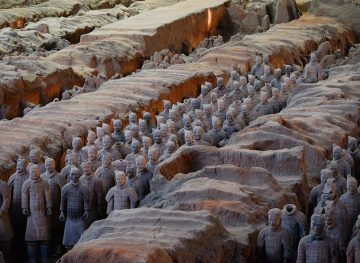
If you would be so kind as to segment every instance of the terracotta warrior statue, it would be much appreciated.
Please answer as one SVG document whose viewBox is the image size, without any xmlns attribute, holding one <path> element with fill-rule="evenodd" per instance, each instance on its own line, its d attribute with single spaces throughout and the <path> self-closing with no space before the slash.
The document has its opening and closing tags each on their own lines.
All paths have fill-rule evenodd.
<svg viewBox="0 0 360 263">
<path fill-rule="evenodd" d="M 37 165 L 41 173 L 45 172 L 45 166 L 43 162 L 41 160 L 40 151 L 37 147 L 33 146 L 30 147 L 29 158 L 30 161 L 27 167 L 28 173 L 30 173 L 29 169 L 32 164 L 33 164 Z"/>
<path fill-rule="evenodd" d="M 83 174 L 80 178 L 81 183 L 89 188 L 90 198 L 90 208 L 88 212 L 87 226 L 89 226 L 96 220 L 101 218 L 103 214 L 104 204 L 104 191 L 103 187 L 102 180 L 96 176 L 93 171 L 93 168 L 90 162 L 84 162 L 82 165 Z"/>
<path fill-rule="evenodd" d="M 115 185 L 115 175 L 114 168 L 112 164 L 112 158 L 110 154 L 105 154 L 103 155 L 102 156 L 102 165 L 96 170 L 95 175 L 96 176 L 101 179 L 103 187 L 104 193 L 107 193 L 109 189 Z"/>
<path fill-rule="evenodd" d="M 12 224 L 17 227 L 14 228 L 15 240 L 15 245 L 22 250 L 21 248 L 25 249 L 23 241 L 24 241 L 24 237 L 26 228 L 26 218 L 22 212 L 21 195 L 22 195 L 21 191 L 23 184 L 29 177 L 29 175 L 26 168 L 27 166 L 26 160 L 23 156 L 19 156 L 17 161 L 16 168 L 16 172 L 9 177 L 8 183 L 10 190 L 12 199 L 11 201 L 10 216 Z"/>
<path fill-rule="evenodd" d="M 259 77 L 263 75 L 264 73 L 264 65 L 262 63 L 262 58 L 260 56 L 256 56 L 255 60 L 255 64 L 252 68 L 251 70 L 251 74 L 254 76 L 258 76 Z"/>
<path fill-rule="evenodd" d="M 315 53 L 311 53 L 310 60 L 310 62 L 306 65 L 304 70 L 305 72 L 305 82 L 308 83 L 315 83 L 322 79 L 322 68 L 320 64 L 319 62 L 318 64 L 317 58 Z"/>
<path fill-rule="evenodd" d="M 197 126 L 193 128 L 194 141 L 194 145 L 200 145 L 211 146 L 211 144 L 207 142 L 207 141 L 203 139 L 204 135 L 204 131 L 201 127 Z"/>
<path fill-rule="evenodd" d="M 218 117 L 221 121 L 222 123 L 224 122 L 226 118 L 226 114 L 227 108 L 224 100 L 220 99 L 218 101 L 218 109 L 214 114 L 214 116 Z"/>
<path fill-rule="evenodd" d="M 159 160 L 160 155 L 157 149 L 153 148 L 152 150 L 150 147 L 148 154 L 148 159 L 149 161 L 147 167 L 149 171 L 153 174 L 154 174 L 155 169 L 159 164 L 160 163 Z"/>
<path fill-rule="evenodd" d="M 229 139 L 234 132 L 238 132 L 240 129 L 237 124 L 236 121 L 235 112 L 231 110 L 228 110 L 226 114 L 226 119 L 224 123 L 222 128 L 226 134 L 226 138 Z"/>
<path fill-rule="evenodd" d="M 233 89 L 231 93 L 230 93 L 232 97 L 234 100 L 235 101 L 240 101 L 244 98 L 243 97 L 241 89 L 240 82 L 238 81 L 234 81 L 233 85 Z"/>
<path fill-rule="evenodd" d="M 278 88 L 276 89 L 281 90 L 281 83 L 283 83 L 284 82 L 282 78 L 281 71 L 281 70 L 282 69 L 278 68 L 274 70 L 274 76 L 275 76 L 273 80 L 271 82 L 271 87 Z"/>
<path fill-rule="evenodd" d="M 134 165 L 130 164 L 129 163 L 126 167 L 126 181 L 128 186 L 134 189 L 138 197 L 138 202 L 140 203 L 145 197 L 148 193 L 146 187 L 143 182 L 136 174 L 136 168 Z"/>
<path fill-rule="evenodd" d="M 38 166 L 33 164 L 29 168 L 30 174 L 29 178 L 24 183 L 22 187 L 22 206 L 23 214 L 27 216 L 27 223 L 25 236 L 25 240 L 27 244 L 28 254 L 28 258 L 30 262 L 37 262 L 39 247 L 40 249 L 41 261 L 47 261 L 49 254 L 50 230 L 48 219 L 52 212 L 51 190 L 49 184 L 40 177 L 40 171 Z"/>
<path fill-rule="evenodd" d="M 12 226 L 9 215 L 9 211 L 11 203 L 11 193 L 10 188 L 7 183 L 3 181 L 0 178 L 0 250 L 3 254 L 5 258 L 5 260 L 10 261 L 11 253 L 11 248 L 12 240 L 14 237 L 13 227 Z"/>
<path fill-rule="evenodd" d="M 324 216 L 320 214 L 313 214 L 311 218 L 311 227 L 310 234 L 304 237 L 300 240 L 298 248 L 298 252 L 297 263 L 311 263 L 326 262 L 337 263 L 337 251 L 335 242 L 328 237 L 325 232 L 325 223 Z"/>
<path fill-rule="evenodd" d="M 314 209 L 320 201 L 322 193 L 322 192 L 327 181 L 332 175 L 332 171 L 328 169 L 325 169 L 321 170 L 321 180 L 320 184 L 312 188 L 309 195 L 309 213 L 312 214 Z"/>
<path fill-rule="evenodd" d="M 224 79 L 222 77 L 218 77 L 217 80 L 217 87 L 212 91 L 217 95 L 217 99 L 218 98 L 222 97 L 225 93 L 226 92 L 226 88 L 224 84 Z"/>
<path fill-rule="evenodd" d="M 212 108 L 210 104 L 205 104 L 204 106 L 203 104 L 203 109 L 204 115 L 203 119 L 204 127 L 205 132 L 207 132 L 212 129 Z"/>
<path fill-rule="evenodd" d="M 347 241 L 347 233 L 343 233 L 339 225 L 337 225 L 336 218 L 336 214 L 331 204 L 325 207 L 325 232 L 326 234 L 336 245 L 337 254 L 338 262 L 340 262 L 345 258 L 345 254 Z"/>
<path fill-rule="evenodd" d="M 348 139 L 348 148 L 347 150 L 348 152 L 352 157 L 354 161 L 354 169 L 353 174 L 355 178 L 359 181 L 360 179 L 360 152 L 358 140 L 356 138 L 349 136 Z"/>
<path fill-rule="evenodd" d="M 60 174 L 55 170 L 55 163 L 54 159 L 50 158 L 46 158 L 45 163 L 46 173 L 41 174 L 41 178 L 49 184 L 51 193 L 52 207 L 52 213 L 50 217 L 50 229 L 51 237 L 53 245 L 56 249 L 57 252 L 59 252 L 59 248 L 58 245 L 61 244 L 62 234 L 63 230 L 63 226 L 58 220 L 60 213 L 61 191 L 62 187 L 67 183 L 66 178 Z"/>
<path fill-rule="evenodd" d="M 154 144 L 149 148 L 152 149 L 156 149 L 159 153 L 160 156 L 164 151 L 166 147 L 165 143 L 163 141 L 163 135 L 161 131 L 161 130 L 156 129 L 153 133 L 154 140 Z"/>
<path fill-rule="evenodd" d="M 153 176 L 153 174 L 148 170 L 147 165 L 147 161 L 145 157 L 141 155 L 140 155 L 136 157 L 136 163 L 137 173 L 137 177 L 139 178 L 142 183 L 144 187 L 144 196 L 145 196 L 150 193 L 150 182 Z"/>
<path fill-rule="evenodd" d="M 102 140 L 105 134 L 104 133 L 103 129 L 100 127 L 96 127 L 97 140 L 96 138 L 95 143 L 95 144 L 98 149 L 102 149 L 103 147 L 103 145 Z"/>
<path fill-rule="evenodd" d="M 218 147 L 221 145 L 219 144 L 222 140 L 226 139 L 226 134 L 222 128 L 222 124 L 221 120 L 217 117 L 213 116 L 212 120 L 212 124 L 213 128 L 207 134 L 210 144 L 214 146 Z"/>
<path fill-rule="evenodd" d="M 252 119 L 254 120 L 259 117 L 266 115 L 271 114 L 271 110 L 270 105 L 268 101 L 267 96 L 266 94 L 262 92 L 260 95 L 260 103 L 257 104 L 252 111 Z"/>
<path fill-rule="evenodd" d="M 172 106 L 172 103 L 168 100 L 163 100 L 164 110 L 159 114 L 165 118 L 165 120 L 168 120 L 170 118 L 169 113 L 170 110 Z"/>
<path fill-rule="evenodd" d="M 146 156 L 144 157 L 148 158 L 148 154 L 150 147 L 152 144 L 152 139 L 148 137 L 144 136 L 142 138 L 142 145 L 141 152 Z"/>
<path fill-rule="evenodd" d="M 262 229 L 258 235 L 257 244 L 257 254 L 259 258 L 259 262 L 289 262 L 293 255 L 291 239 L 288 233 L 281 225 L 281 210 L 277 208 L 269 209 L 268 216 L 268 226 Z"/>
<path fill-rule="evenodd" d="M 138 199 L 137 194 L 133 188 L 127 186 L 125 173 L 121 171 L 115 171 L 115 177 L 116 185 L 111 188 L 107 193 L 106 197 L 107 205 L 107 214 L 109 214 L 114 210 L 131 209 L 137 207 Z"/>
<path fill-rule="evenodd" d="M 339 197 L 346 192 L 346 179 L 339 174 L 339 166 L 337 162 L 335 161 L 328 161 L 327 167 L 330 171 L 331 169 L 331 175 L 334 180 L 336 187 L 338 197 Z"/>
<path fill-rule="evenodd" d="M 137 119 L 137 115 L 135 113 L 131 112 L 129 114 L 128 121 L 129 119 L 129 124 L 124 128 L 127 130 L 131 130 L 131 126 L 133 125 L 137 125 L 138 121 Z"/>
<path fill-rule="evenodd" d="M 356 221 L 358 216 L 360 213 L 360 194 L 358 191 L 358 181 L 353 177 L 349 174 L 347 177 L 347 192 L 342 195 L 341 195 L 340 199 L 345 205 L 346 206 L 349 218 L 349 230 L 353 230 L 352 229 Z"/>
<path fill-rule="evenodd" d="M 355 231 L 356 235 L 351 239 L 350 243 L 349 243 L 346 251 L 347 263 L 355 263 L 360 262 L 360 215 L 359 215 L 356 222 L 355 227 Z"/>
<path fill-rule="evenodd" d="M 78 159 L 77 154 L 72 152 L 69 148 L 68 150 L 68 153 L 66 158 L 67 162 L 65 167 L 62 169 L 60 173 L 62 177 L 64 177 L 68 183 L 70 180 L 70 174 L 71 166 L 74 166 L 79 168 Z M 90 146 L 89 150 L 91 148 Z M 96 150 L 96 147 L 95 148 Z"/>
<path fill-rule="evenodd" d="M 168 141 L 166 145 L 166 148 L 164 152 L 160 158 L 159 159 L 160 163 L 161 162 L 165 160 L 171 156 L 176 150 L 176 146 L 174 142 L 172 141 Z"/>
<path fill-rule="evenodd" d="M 86 147 L 85 145 L 82 149 L 83 153 L 84 151 L 87 155 L 88 151 L 88 148 L 92 146 L 96 148 L 97 148 L 95 144 L 96 137 L 96 133 L 94 131 L 90 130 L 88 130 L 87 141 Z"/>
<path fill-rule="evenodd" d="M 88 217 L 89 210 L 91 209 L 90 201 L 90 191 L 88 187 L 84 184 L 80 184 L 80 170 L 73 166 L 70 171 L 70 182 L 63 187 L 61 191 L 61 203 L 60 208 L 61 212 L 59 218 L 61 221 L 65 221 L 65 226 L 63 238 L 63 244 L 67 250 L 71 249 L 78 241 L 81 235 L 86 229 L 87 226 L 86 221 Z"/>
<path fill-rule="evenodd" d="M 112 160 L 122 159 L 123 155 L 123 153 L 119 152 L 119 149 L 113 145 L 113 143 L 111 138 L 109 135 L 105 135 L 103 138 L 103 148 L 99 151 L 98 152 L 98 158 L 100 158 L 101 159 L 103 155 L 110 154 L 112 158 Z"/>
<path fill-rule="evenodd" d="M 143 112 L 143 119 L 146 121 L 148 129 L 148 132 L 151 133 L 153 132 L 153 129 L 156 129 L 156 126 L 152 124 L 151 119 L 151 113 L 147 112 Z"/>
<path fill-rule="evenodd" d="M 233 70 L 234 71 L 231 71 L 229 80 L 228 81 L 226 85 L 226 93 L 229 93 L 233 91 L 234 90 L 234 86 L 233 86 L 235 81 L 239 81 L 240 76 L 239 76 L 238 72 L 237 72 Z"/>
<path fill-rule="evenodd" d="M 113 121 L 113 125 L 114 131 L 111 135 L 112 139 L 115 143 L 118 142 L 118 143 L 123 142 L 125 142 L 125 136 L 123 131 L 122 130 L 122 121 L 119 119 L 114 119 Z"/>
<path fill-rule="evenodd" d="M 286 230 L 289 235 L 291 239 L 292 248 L 293 252 L 292 261 L 296 263 L 297 252 L 296 254 L 297 249 L 300 239 L 307 235 L 308 229 L 308 223 L 305 214 L 298 210 L 296 206 L 293 204 L 286 204 L 282 210 L 281 213 L 281 226 Z"/>
<path fill-rule="evenodd" d="M 78 164 L 82 164 L 83 162 L 87 160 L 87 153 L 83 150 L 81 138 L 78 137 L 74 137 L 72 140 L 72 152 L 77 154 L 78 160 Z"/>
<path fill-rule="evenodd" d="M 208 104 L 210 103 L 210 99 L 209 90 L 207 86 L 205 85 L 201 85 L 201 92 L 198 98 L 200 101 L 202 107 L 204 104 Z"/>
<path fill-rule="evenodd" d="M 280 93 L 278 89 L 276 88 L 272 88 L 272 97 L 268 100 L 270 105 L 272 115 L 273 114 L 280 112 L 282 109 L 282 104 L 280 98 Z"/>
<path fill-rule="evenodd" d="M 343 149 L 335 144 L 333 144 L 333 160 L 331 161 L 335 161 L 338 165 L 338 171 L 341 177 L 342 176 L 344 179 L 349 174 L 351 174 L 352 170 L 352 168 L 347 161 L 343 153 Z"/>
</svg>

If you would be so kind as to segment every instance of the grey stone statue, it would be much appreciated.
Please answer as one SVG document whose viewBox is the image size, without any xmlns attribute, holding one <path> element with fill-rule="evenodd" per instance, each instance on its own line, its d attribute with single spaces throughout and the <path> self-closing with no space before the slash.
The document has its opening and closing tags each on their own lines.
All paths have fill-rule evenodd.
<svg viewBox="0 0 360 263">
<path fill-rule="evenodd" d="M 220 146 L 219 144 L 222 140 L 226 139 L 227 134 L 223 131 L 222 127 L 222 123 L 220 119 L 218 117 L 214 116 L 213 116 L 212 120 L 212 124 L 213 128 L 207 133 L 208 138 L 211 145 L 218 147 Z"/>
<path fill-rule="evenodd" d="M 168 140 L 169 135 L 168 128 L 166 124 L 160 124 L 160 129 L 162 136 L 162 140 L 164 144 L 166 144 Z"/>
<path fill-rule="evenodd" d="M 147 122 L 143 119 L 139 119 L 139 135 L 142 143 L 142 137 L 145 136 L 150 138 L 153 139 L 152 134 L 153 133 L 149 133 L 149 130 L 147 126 Z"/>
<path fill-rule="evenodd" d="M 134 189 L 138 197 L 138 202 L 141 202 L 148 193 L 146 187 L 143 182 L 136 174 L 136 169 L 134 165 L 128 164 L 126 167 L 126 177 L 127 177 L 126 181 L 128 186 Z"/>
<path fill-rule="evenodd" d="M 272 114 L 274 114 L 280 112 L 282 109 L 282 104 L 280 98 L 280 93 L 278 89 L 276 88 L 272 88 L 272 97 L 268 100 L 270 105 Z"/>
<path fill-rule="evenodd" d="M 328 237 L 325 232 L 325 223 L 324 216 L 320 214 L 313 214 L 311 218 L 311 227 L 310 234 L 304 237 L 300 240 L 298 248 L 298 252 L 297 263 L 311 263 L 326 262 L 337 263 L 337 253 L 336 246 L 335 242 Z"/>
<path fill-rule="evenodd" d="M 140 155 L 136 157 L 136 164 L 137 172 L 137 176 L 140 180 L 142 183 L 144 187 L 144 197 L 148 194 L 150 193 L 150 181 L 152 180 L 153 174 L 148 170 L 147 165 L 147 161 L 145 157 L 141 155 Z"/>
<path fill-rule="evenodd" d="M 88 147 L 88 157 L 87 161 L 92 163 L 92 165 L 95 171 L 102 165 L 101 160 L 98 158 L 97 153 L 98 155 L 98 151 L 96 147 L 96 146 L 93 145 Z M 70 177 L 68 177 L 69 179 L 70 181 Z M 77 168 L 79 168 L 78 166 Z"/>
<path fill-rule="evenodd" d="M 251 69 L 251 73 L 253 76 L 257 76 L 259 77 L 263 75 L 264 73 L 264 65 L 262 63 L 262 58 L 260 56 L 256 56 L 255 60 L 255 64 Z"/>
<path fill-rule="evenodd" d="M 210 142 L 209 144 L 206 140 L 203 139 L 204 135 L 204 130 L 200 127 L 198 126 L 193 128 L 194 141 L 194 145 L 201 145 L 210 146 Z"/>
<path fill-rule="evenodd" d="M 7 261 L 10 261 L 11 253 L 11 247 L 12 241 L 14 237 L 13 227 L 12 226 L 9 215 L 9 211 L 11 203 L 11 193 L 10 188 L 7 183 L 3 181 L 0 178 L 0 249 L 4 256 Z"/>
<path fill-rule="evenodd" d="M 331 175 L 334 180 L 336 187 L 338 197 L 339 197 L 346 192 L 346 179 L 339 174 L 339 166 L 337 162 L 335 161 L 328 161 L 327 168 L 331 170 Z"/>
<path fill-rule="evenodd" d="M 143 112 L 143 119 L 146 121 L 147 125 L 149 131 L 147 132 L 152 133 L 153 129 L 157 128 L 156 127 L 156 126 L 152 124 L 151 119 L 151 113 L 147 112 Z"/>
<path fill-rule="evenodd" d="M 325 185 L 323 191 L 323 195 L 325 195 L 327 200 L 326 205 L 332 204 L 331 205 L 334 209 L 336 213 L 336 224 L 340 227 L 342 232 L 347 234 L 348 232 L 349 234 L 349 219 L 348 212 L 346 206 L 339 198 L 337 194 L 336 185 L 333 178 L 330 178 Z"/>
<path fill-rule="evenodd" d="M 298 210 L 294 204 L 286 204 L 281 212 L 281 225 L 288 233 L 291 240 L 292 247 L 291 247 L 294 253 L 292 255 L 292 262 L 296 262 L 297 253 L 295 253 L 297 249 L 300 239 L 307 235 L 308 229 L 308 225 L 306 217 L 302 212 Z"/>
<path fill-rule="evenodd" d="M 264 85 L 266 83 L 271 83 L 274 78 L 275 77 L 271 74 L 271 70 L 269 66 L 264 65 L 264 73 L 260 78 Z"/>
<path fill-rule="evenodd" d="M 66 178 L 60 174 L 55 170 L 55 163 L 54 159 L 50 158 L 45 158 L 45 164 L 46 172 L 41 175 L 42 180 L 48 183 L 50 187 L 52 204 L 52 213 L 50 217 L 50 227 L 51 239 L 53 246 L 57 252 L 61 251 L 57 244 L 61 244 L 62 234 L 63 230 L 63 226 L 58 220 L 60 213 L 61 191 L 62 187 L 67 183 Z"/>
<path fill-rule="evenodd" d="M 62 169 L 60 173 L 62 177 L 64 177 L 68 183 L 70 180 L 70 174 L 71 166 L 79 167 L 77 154 L 72 152 L 71 150 L 68 150 L 68 153 L 66 159 L 66 166 Z"/>
<path fill-rule="evenodd" d="M 291 258 L 293 253 L 291 239 L 288 233 L 281 225 L 281 210 L 277 208 L 269 209 L 268 216 L 268 221 L 269 225 L 261 230 L 258 236 L 257 243 L 257 254 L 259 262 L 288 262 Z"/>
<path fill-rule="evenodd" d="M 348 175 L 347 180 L 347 192 L 342 195 L 341 195 L 340 199 L 345 205 L 346 206 L 349 218 L 349 230 L 351 230 L 356 222 L 357 218 L 360 213 L 360 194 L 358 191 L 358 182 L 355 178 L 350 175 Z"/>
<path fill-rule="evenodd" d="M 80 184 L 80 170 L 73 166 L 70 171 L 70 182 L 63 187 L 61 191 L 61 203 L 60 208 L 61 212 L 59 218 L 61 221 L 65 221 L 65 226 L 63 238 L 63 244 L 67 250 L 71 249 L 78 241 L 81 235 L 85 230 L 87 226 L 86 221 L 88 219 L 88 215 L 91 208 L 90 191 L 88 187 L 84 184 Z"/>
<path fill-rule="evenodd" d="M 189 130 L 190 131 L 191 131 L 193 127 L 192 126 L 192 120 L 190 116 L 184 113 L 183 118 L 184 127 L 177 132 L 179 133 L 177 133 L 180 144 L 181 145 L 183 145 L 185 142 L 185 131 Z"/>
<path fill-rule="evenodd" d="M 125 130 L 131 130 L 131 126 L 133 125 L 137 125 L 138 121 L 137 119 L 137 115 L 135 113 L 131 112 L 129 114 L 128 121 L 129 119 L 129 123 L 125 128 Z"/>
<path fill-rule="evenodd" d="M 281 83 L 283 83 L 283 80 L 281 74 L 281 69 L 278 68 L 274 70 L 274 76 L 275 76 L 273 80 L 271 82 L 271 87 L 278 88 L 276 89 L 281 90 Z"/>
<path fill-rule="evenodd" d="M 348 245 L 346 252 L 347 263 L 355 263 L 360 262 L 360 214 L 358 217 L 355 225 L 356 235 L 353 237 Z"/>
<path fill-rule="evenodd" d="M 320 63 L 318 63 L 317 58 L 315 53 L 311 53 L 310 60 L 310 62 L 306 65 L 304 70 L 305 72 L 305 82 L 308 83 L 315 83 L 322 79 L 322 69 Z"/>
<path fill-rule="evenodd" d="M 159 164 L 160 163 L 159 160 L 160 155 L 157 149 L 153 148 L 152 150 L 151 148 L 149 149 L 148 158 L 149 161 L 147 167 L 149 171 L 150 171 L 153 175 L 156 168 Z"/>
<path fill-rule="evenodd" d="M 209 104 L 210 103 L 210 99 L 209 90 L 207 86 L 205 85 L 201 85 L 201 90 L 200 94 L 198 98 L 198 101 L 199 99 L 202 106 L 205 104 Z"/>
<path fill-rule="evenodd" d="M 210 104 L 205 104 L 204 106 L 203 104 L 203 109 L 204 115 L 203 119 L 204 127 L 205 132 L 207 132 L 212 129 L 212 108 Z"/>
<path fill-rule="evenodd" d="M 124 172 L 120 171 L 115 171 L 115 177 L 116 185 L 111 188 L 107 193 L 106 197 L 107 205 L 107 214 L 109 214 L 114 210 L 131 209 L 137 207 L 138 199 L 137 194 L 133 188 L 127 186 L 126 181 L 126 176 Z"/>
<path fill-rule="evenodd" d="M 123 131 L 122 130 L 122 123 L 120 119 L 114 119 L 113 121 L 113 125 L 114 131 L 111 135 L 112 139 L 115 143 L 118 142 L 118 143 L 123 142 L 125 142 L 125 136 Z"/>
<path fill-rule="evenodd" d="M 349 174 L 351 174 L 352 170 L 349 164 L 344 157 L 345 157 L 343 154 L 343 149 L 335 144 L 333 144 L 333 160 L 331 161 L 335 161 L 338 165 L 338 171 L 341 177 L 342 176 L 344 179 Z"/>
<path fill-rule="evenodd" d="M 40 247 L 40 251 L 41 260 L 46 261 L 49 256 L 49 251 L 50 231 L 48 217 L 52 212 L 51 190 L 49 184 L 40 177 L 40 171 L 38 165 L 33 165 L 29 166 L 30 176 L 24 183 L 22 187 L 22 206 L 23 214 L 27 216 L 27 223 L 25 236 L 25 240 L 27 244 L 28 254 L 28 258 L 30 262 L 36 262 L 39 255 L 38 251 Z"/>
<path fill-rule="evenodd" d="M 83 150 L 82 145 L 82 143 L 81 138 L 77 137 L 74 137 L 72 140 L 72 152 L 77 154 L 78 162 L 80 164 L 87 160 L 87 153 Z"/>
<path fill-rule="evenodd" d="M 123 145 L 123 150 L 122 155 L 125 156 L 126 156 L 131 153 L 131 144 L 134 137 L 133 134 L 133 132 L 129 130 L 125 130 L 125 143 Z"/>
<path fill-rule="evenodd" d="M 232 87 L 233 85 L 233 89 L 230 94 L 232 97 L 234 101 L 241 101 L 243 97 L 241 88 L 240 83 L 239 81 L 234 81 Z"/>
<path fill-rule="evenodd" d="M 218 101 L 218 109 L 214 114 L 214 116 L 218 117 L 220 119 L 222 123 L 225 121 L 226 117 L 226 112 L 227 108 L 224 100 L 220 99 Z"/>
<path fill-rule="evenodd" d="M 37 147 L 33 146 L 30 147 L 29 155 L 29 159 L 30 161 L 27 167 L 28 173 L 30 173 L 29 169 L 31 165 L 35 164 L 36 165 L 37 165 L 41 173 L 45 172 L 45 166 L 43 162 L 41 160 L 40 151 Z"/>
<path fill-rule="evenodd" d="M 104 136 L 104 132 L 102 128 L 100 127 L 96 127 L 97 140 L 96 138 L 95 143 L 95 144 L 98 149 L 102 149 L 103 147 L 103 145 L 102 140 Z"/>
<path fill-rule="evenodd" d="M 175 123 L 176 129 L 177 131 L 181 129 L 182 127 L 183 129 L 184 123 L 183 125 L 182 116 L 180 119 L 179 108 L 180 107 L 176 107 L 169 111 L 170 120 L 171 120 Z"/>
<path fill-rule="evenodd" d="M 231 110 L 228 110 L 226 114 L 226 119 L 224 123 L 223 124 L 223 130 L 226 134 L 226 138 L 229 139 L 234 132 L 238 132 L 240 129 L 237 124 L 236 121 L 235 112 Z"/>
<path fill-rule="evenodd" d="M 292 71 L 292 66 L 290 65 L 285 65 L 284 72 L 285 70 L 285 76 L 290 78 Z"/>
<path fill-rule="evenodd" d="M 119 149 L 113 145 L 113 143 L 111 138 L 109 135 L 105 135 L 103 138 L 103 147 L 98 153 L 98 158 L 102 158 L 103 155 L 110 154 L 112 158 L 112 160 L 122 159 L 123 155 L 123 153 L 119 152 Z"/>
<path fill-rule="evenodd" d="M 251 116 L 252 120 L 254 120 L 259 117 L 269 114 L 271 114 L 271 108 L 267 98 L 267 96 L 266 94 L 262 92 L 260 95 L 260 103 L 257 104 L 252 111 Z"/>
<path fill-rule="evenodd" d="M 336 247 L 338 262 L 341 262 L 345 257 L 346 246 L 347 240 L 346 242 L 347 234 L 342 232 L 340 227 L 341 226 L 337 225 L 336 218 L 336 214 L 332 206 L 330 205 L 325 207 L 325 232 L 328 237 L 335 243 Z"/>
<path fill-rule="evenodd" d="M 242 77 L 244 76 L 240 77 L 240 86 L 241 90 L 242 98 L 246 98 L 248 96 L 247 91 L 247 83 L 248 85 L 246 77 Z"/>
<path fill-rule="evenodd" d="M 104 209 L 104 192 L 102 182 L 102 180 L 94 175 L 93 168 L 90 162 L 84 162 L 82 165 L 83 174 L 80 178 L 81 183 L 89 188 L 90 198 L 90 208 L 88 212 L 87 226 L 91 225 L 93 222 L 102 217 Z"/>
<path fill-rule="evenodd" d="M 355 178 L 359 181 L 360 179 L 360 152 L 358 140 L 356 138 L 349 136 L 348 139 L 348 148 L 347 150 L 348 152 L 352 157 L 354 161 L 354 169 L 353 174 Z"/>
<path fill-rule="evenodd" d="M 171 142 L 173 142 L 175 145 L 175 150 L 176 150 L 180 147 L 179 140 L 176 134 L 170 134 L 169 137 L 168 143 Z"/>
<path fill-rule="evenodd" d="M 88 152 L 88 148 L 92 146 L 96 148 L 98 150 L 95 144 L 96 138 L 96 133 L 94 131 L 90 130 L 88 130 L 87 139 L 87 143 L 82 149 L 82 150 L 86 155 Z M 88 157 L 87 154 L 86 156 Z"/>
<path fill-rule="evenodd" d="M 143 153 L 141 151 L 141 146 L 140 142 L 135 139 L 132 140 L 131 149 L 131 153 L 128 154 L 125 159 L 127 162 L 133 165 L 135 165 L 136 157 L 139 155 L 143 155 Z"/>
<path fill-rule="evenodd" d="M 161 162 L 165 160 L 171 156 L 176 150 L 176 146 L 174 142 L 170 141 L 168 141 L 166 145 L 166 148 L 164 152 L 160 158 L 159 159 L 160 163 Z"/>
<path fill-rule="evenodd" d="M 142 136 L 142 147 L 141 152 L 146 156 L 144 157 L 148 158 L 148 154 L 150 147 L 152 144 L 152 139 L 148 137 L 144 136 L 143 138 Z"/>
<path fill-rule="evenodd" d="M 234 87 L 234 85 L 233 87 L 235 81 L 239 81 L 240 76 L 239 76 L 238 72 L 237 72 L 233 70 L 234 71 L 231 71 L 229 80 L 228 81 L 226 85 L 226 93 L 229 93 L 233 91 Z"/>
<path fill-rule="evenodd" d="M 168 100 L 163 100 L 164 109 L 163 110 L 160 114 L 162 116 L 166 119 L 164 120 L 168 120 L 170 118 L 169 113 L 170 110 L 172 106 L 172 103 Z"/>
<path fill-rule="evenodd" d="M 101 179 L 103 187 L 104 193 L 107 193 L 110 188 L 114 186 L 115 182 L 115 175 L 114 168 L 112 164 L 112 158 L 110 154 L 106 154 L 102 155 L 102 165 L 96 170 L 95 175 L 96 176 Z"/>
<path fill-rule="evenodd" d="M 23 242 L 26 228 L 26 218 L 22 212 L 21 195 L 22 195 L 21 191 L 23 183 L 29 178 L 29 175 L 26 168 L 27 166 L 26 160 L 21 156 L 19 156 L 17 162 L 16 168 L 16 172 L 9 177 L 8 183 L 10 190 L 12 199 L 10 211 L 10 218 L 13 225 L 17 227 L 14 228 L 15 240 L 15 244 L 20 251 L 22 250 L 21 248 L 25 249 Z"/>
<path fill-rule="evenodd" d="M 309 195 L 309 213 L 312 214 L 314 209 L 320 201 L 323 189 L 328 179 L 331 178 L 332 174 L 332 171 L 328 169 L 325 169 L 321 170 L 321 180 L 320 184 L 312 188 Z"/>
<path fill-rule="evenodd" d="M 161 130 L 158 130 L 158 129 L 153 132 L 154 142 L 154 144 L 149 148 L 152 149 L 156 149 L 159 153 L 159 155 L 162 155 L 166 147 L 165 143 L 163 141 L 163 136 Z"/>
<path fill-rule="evenodd" d="M 219 98 L 223 96 L 224 96 L 225 92 L 226 92 L 226 88 L 224 84 L 224 79 L 222 77 L 218 77 L 217 80 L 217 87 L 212 91 L 216 94 L 217 98 Z"/>
<path fill-rule="evenodd" d="M 192 131 L 191 130 L 189 131 L 185 131 L 185 142 L 184 146 L 193 146 L 194 144 L 194 136 Z"/>
</svg>

